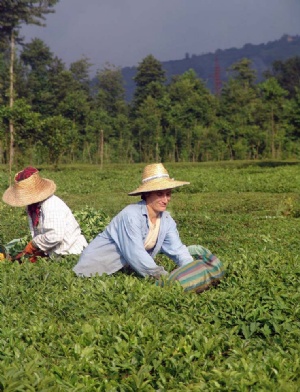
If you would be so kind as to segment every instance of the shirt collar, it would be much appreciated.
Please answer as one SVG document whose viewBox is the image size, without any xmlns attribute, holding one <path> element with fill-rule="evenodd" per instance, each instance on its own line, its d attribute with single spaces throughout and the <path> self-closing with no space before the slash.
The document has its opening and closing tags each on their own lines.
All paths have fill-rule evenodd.
<svg viewBox="0 0 300 392">
<path fill-rule="evenodd" d="M 149 219 L 148 212 L 145 200 L 142 200 L 137 203 L 137 204 L 141 206 L 142 214 L 147 217 L 148 221 Z M 160 219 L 162 220 L 165 215 L 162 211 L 160 214 Z"/>
<path fill-rule="evenodd" d="M 145 200 L 142 200 L 137 203 L 137 204 L 141 206 L 142 214 L 147 216 L 148 218 L 148 211 L 147 209 Z"/>
</svg>

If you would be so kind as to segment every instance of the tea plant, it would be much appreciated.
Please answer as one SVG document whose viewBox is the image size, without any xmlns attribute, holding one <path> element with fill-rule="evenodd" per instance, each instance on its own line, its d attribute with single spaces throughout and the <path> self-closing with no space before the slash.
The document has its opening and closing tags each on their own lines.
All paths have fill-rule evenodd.
<svg viewBox="0 0 300 392">
<path fill-rule="evenodd" d="M 86 238 L 89 243 L 93 238 L 94 238 L 101 232 L 103 231 L 110 221 L 110 217 L 105 213 L 103 211 L 99 211 L 92 207 L 87 206 L 81 210 L 75 211 L 74 215 L 76 219 L 80 224 L 81 229 L 82 233 Z"/>
<path fill-rule="evenodd" d="M 173 192 L 170 211 L 177 223 L 182 240 L 188 245 L 200 243 L 215 253 L 223 262 L 227 273 L 219 286 L 199 295 L 185 294 L 178 284 L 161 288 L 151 280 L 120 272 L 110 276 L 97 276 L 86 279 L 76 277 L 72 269 L 78 260 L 77 256 L 69 256 L 57 263 L 40 259 L 36 264 L 26 263 L 21 265 L 5 261 L 0 263 L 0 317 L 0 390 L 7 391 L 207 391 L 261 391 L 298 392 L 300 383 L 300 306 L 299 213 L 300 209 L 299 194 L 300 187 L 299 166 L 247 166 L 238 163 L 223 166 L 215 164 L 171 164 L 166 166 L 175 178 L 190 181 L 191 185 Z M 58 186 L 57 194 L 69 204 L 89 241 L 103 229 L 111 217 L 127 204 L 139 200 L 126 195 L 140 183 L 142 164 L 125 167 L 111 166 L 102 172 L 90 167 L 67 167 L 58 172 L 44 168 L 44 176 L 55 180 Z M 6 241 L 28 235 L 26 218 L 22 209 L 13 209 L 0 203 L 1 213 L 1 236 Z M 175 264 L 160 254 L 156 260 L 171 272 Z"/>
</svg>

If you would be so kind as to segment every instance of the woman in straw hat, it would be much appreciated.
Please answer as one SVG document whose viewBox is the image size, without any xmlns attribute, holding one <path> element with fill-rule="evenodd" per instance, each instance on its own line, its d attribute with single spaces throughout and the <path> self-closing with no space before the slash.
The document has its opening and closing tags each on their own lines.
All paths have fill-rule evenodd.
<svg viewBox="0 0 300 392">
<path fill-rule="evenodd" d="M 32 240 L 26 246 L 23 251 L 16 256 L 14 260 L 20 260 L 24 257 L 29 258 L 30 262 L 35 262 L 38 256 L 46 257 L 51 256 L 74 254 L 80 254 L 87 244 L 85 237 L 81 233 L 80 227 L 70 209 L 61 199 L 54 195 L 56 188 L 56 184 L 51 180 L 41 177 L 38 170 L 33 167 L 27 167 L 15 175 L 15 183 L 5 191 L 2 198 L 5 203 L 15 207 L 26 207 Z"/>
<path fill-rule="evenodd" d="M 142 276 L 151 276 L 157 278 L 168 273 L 163 267 L 156 264 L 154 259 L 158 252 L 162 252 L 174 261 L 179 269 L 190 265 L 194 260 L 193 255 L 180 239 L 175 222 L 166 209 L 171 198 L 172 189 L 188 184 L 190 182 L 172 180 L 162 163 L 149 164 L 144 168 L 141 186 L 128 194 L 132 196 L 141 195 L 141 201 L 126 207 L 117 215 L 113 219 L 103 232 L 99 234 L 85 249 L 73 270 L 79 276 L 89 277 L 96 274 L 111 274 L 124 268 L 130 268 Z M 202 270 L 201 285 L 208 283 L 207 266 Z M 220 269 L 214 267 L 217 273 L 214 275 L 220 277 Z M 180 280 L 181 276 L 179 272 L 173 280 Z M 185 288 L 191 288 L 191 281 Z M 185 277 L 191 278 L 185 271 Z M 194 252 L 199 253 L 199 247 Z M 211 275 L 209 275 L 209 284 L 211 281 Z"/>
</svg>

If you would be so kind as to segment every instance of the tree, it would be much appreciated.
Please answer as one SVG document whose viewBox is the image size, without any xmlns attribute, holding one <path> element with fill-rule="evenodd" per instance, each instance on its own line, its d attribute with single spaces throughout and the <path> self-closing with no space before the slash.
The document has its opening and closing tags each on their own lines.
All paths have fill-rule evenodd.
<svg viewBox="0 0 300 392">
<path fill-rule="evenodd" d="M 104 68 L 97 73 L 97 81 L 96 87 L 98 91 L 96 98 L 96 106 L 106 111 L 109 115 L 114 116 L 121 114 L 125 114 L 127 111 L 127 106 L 125 100 L 125 91 L 123 83 L 123 79 L 121 69 L 110 64 L 106 64 Z"/>
<path fill-rule="evenodd" d="M 84 90 L 89 96 L 90 92 L 90 79 L 89 75 L 90 67 L 93 65 L 89 62 L 89 58 L 84 57 L 79 60 L 74 62 L 70 65 L 69 69 L 72 75 L 77 86 L 77 89 Z"/>
<path fill-rule="evenodd" d="M 251 68 L 252 62 L 252 61 L 246 58 L 244 58 L 231 65 L 228 70 L 231 75 L 232 78 L 240 82 L 245 85 L 253 86 L 256 78 L 256 72 L 255 70 Z"/>
<path fill-rule="evenodd" d="M 265 76 L 268 78 L 274 77 L 278 82 L 283 89 L 287 90 L 289 94 L 288 93 L 289 98 L 294 98 L 297 93 L 296 89 L 300 87 L 300 56 L 296 56 L 284 61 L 278 60 L 273 63 L 271 71 L 266 72 Z"/>
<path fill-rule="evenodd" d="M 230 159 L 241 159 L 246 158 L 247 150 L 247 139 L 246 135 L 256 122 L 257 109 L 259 105 L 258 93 L 255 85 L 256 73 L 251 67 L 251 61 L 247 59 L 242 59 L 230 67 L 228 71 L 232 74 L 227 83 L 223 86 L 219 102 L 219 107 L 217 115 L 218 119 L 216 124 L 227 146 Z"/>
<path fill-rule="evenodd" d="M 200 125 L 193 129 L 192 135 L 194 142 L 192 148 L 192 161 L 203 161 L 220 160 L 224 159 L 223 152 L 225 148 L 225 145 L 221 138 L 221 136 L 214 127 L 207 128 Z"/>
<path fill-rule="evenodd" d="M 145 100 L 140 106 L 138 112 L 138 116 L 135 121 L 135 125 L 136 131 L 138 135 L 138 149 L 141 162 L 150 162 L 152 161 L 159 162 L 161 158 L 160 150 L 162 141 L 161 138 L 162 134 L 161 125 L 161 112 L 159 108 L 156 100 L 152 97 L 148 96 Z"/>
<path fill-rule="evenodd" d="M 286 122 L 291 126 L 287 130 L 287 138 L 288 136 L 287 145 L 287 152 L 294 158 L 298 158 L 299 160 L 300 154 L 300 88 L 295 87 L 295 96 L 285 104 L 287 111 L 287 115 Z"/>
<path fill-rule="evenodd" d="M 33 0 L 29 1 L 23 0 L 1 0 L 0 5 L 0 35 L 7 38 L 10 43 L 10 83 L 9 97 L 10 97 L 9 105 L 12 109 L 14 102 L 14 65 L 15 45 L 16 41 L 20 41 L 19 34 L 19 30 L 22 24 L 33 24 L 43 26 L 42 21 L 46 19 L 44 15 L 54 12 L 52 8 L 59 0 Z M 14 146 L 14 125 L 11 119 L 9 124 L 10 140 L 10 156 L 9 160 L 10 176 L 13 162 Z"/>
<path fill-rule="evenodd" d="M 139 107 L 142 103 L 149 95 L 154 99 L 158 99 L 162 97 L 164 91 L 163 87 L 166 80 L 165 72 L 162 67 L 162 65 L 153 55 L 149 55 L 144 58 L 137 68 L 137 72 L 134 78 L 135 84 L 136 82 L 136 87 L 133 99 L 133 108 L 132 112 L 133 116 L 134 116 Z"/>
<path fill-rule="evenodd" d="M 97 108 L 90 111 L 87 120 L 86 130 L 86 134 L 83 141 L 83 158 L 86 159 L 86 155 L 89 162 L 92 164 L 93 160 L 94 155 L 98 164 L 100 160 L 101 162 L 102 156 L 103 144 L 108 145 L 109 138 L 112 132 L 111 118 L 106 111 L 100 108 Z M 106 150 L 107 155 L 109 154 Z"/>
<path fill-rule="evenodd" d="M 31 106 L 23 99 L 16 99 L 12 108 L 8 108 L 8 118 L 12 119 L 18 131 L 15 136 L 15 141 L 16 159 L 20 164 L 24 164 L 25 161 L 33 162 L 36 146 L 41 138 L 40 114 L 33 111 Z"/>
<path fill-rule="evenodd" d="M 215 99 L 205 86 L 203 82 L 198 78 L 194 70 L 190 70 L 175 78 L 168 87 L 168 92 L 170 100 L 170 113 L 168 117 L 169 121 L 168 133 L 172 135 L 172 138 L 175 142 L 175 153 L 174 151 L 175 160 L 188 160 L 193 159 L 193 146 L 198 141 L 194 137 L 198 133 L 194 131 L 198 126 L 207 127 L 211 125 L 215 116 Z"/>
<path fill-rule="evenodd" d="M 48 86 L 45 90 L 45 101 L 44 99 L 45 107 L 44 115 L 60 115 L 59 108 L 60 103 L 64 100 L 69 93 L 80 90 L 78 82 L 74 80 L 74 76 L 73 76 L 71 71 L 67 70 L 64 64 L 60 58 L 55 57 L 49 67 L 48 76 Z M 87 94 L 84 90 L 85 96 Z"/>
<path fill-rule="evenodd" d="M 259 85 L 263 103 L 264 103 L 264 110 L 266 117 L 266 123 L 265 127 L 267 128 L 269 137 L 268 138 L 271 152 L 271 156 L 273 159 L 277 158 L 281 158 L 280 154 L 282 149 L 283 141 L 285 134 L 285 123 L 284 119 L 285 105 L 285 96 L 289 93 L 281 87 L 278 82 L 275 78 L 269 78 L 264 82 Z"/>
<path fill-rule="evenodd" d="M 97 80 L 95 84 L 95 97 L 93 110 L 99 113 L 93 113 L 89 116 L 88 133 L 94 135 L 98 149 L 97 155 L 100 156 L 100 150 L 102 149 L 105 156 L 105 160 L 115 162 L 126 161 L 132 153 L 132 137 L 129 126 L 128 117 L 128 106 L 125 100 L 125 92 L 122 73 L 120 68 L 108 63 L 102 69 L 97 72 Z"/>
<path fill-rule="evenodd" d="M 45 115 L 52 115 L 49 101 L 51 101 L 52 93 L 49 81 L 51 74 L 50 72 L 54 62 L 54 56 L 49 47 L 40 39 L 34 39 L 29 43 L 25 44 L 21 53 L 20 58 L 25 68 L 25 86 L 24 91 L 21 92 L 23 95 L 32 106 L 33 110 Z M 56 108 L 56 103 L 53 104 Z"/>
<path fill-rule="evenodd" d="M 54 116 L 43 119 L 41 126 L 42 130 L 40 143 L 40 147 L 53 165 L 57 167 L 60 157 L 66 156 L 70 149 L 72 142 L 74 142 L 74 131 L 72 121 L 61 116 Z"/>
<path fill-rule="evenodd" d="M 90 105 L 88 101 L 88 97 L 85 91 L 80 90 L 76 91 L 68 92 L 64 99 L 60 103 L 58 106 L 58 112 L 66 118 L 72 120 L 74 126 L 83 125 L 85 124 L 85 120 L 90 110 Z"/>
<path fill-rule="evenodd" d="M 4 53 L 0 53 L 0 105 L 2 104 L 6 104 L 7 98 L 7 92 L 9 88 L 9 82 L 7 77 L 7 73 L 9 69 L 7 65 L 7 62 Z"/>
</svg>

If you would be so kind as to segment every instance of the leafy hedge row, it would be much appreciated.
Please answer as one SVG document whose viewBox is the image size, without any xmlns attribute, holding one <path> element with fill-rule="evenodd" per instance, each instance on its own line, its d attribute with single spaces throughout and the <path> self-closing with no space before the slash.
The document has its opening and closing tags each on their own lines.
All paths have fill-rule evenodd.
<svg viewBox="0 0 300 392">
<path fill-rule="evenodd" d="M 170 206 L 183 240 L 186 244 L 201 243 L 211 249 L 224 263 L 227 273 L 220 285 L 200 295 L 184 294 L 178 284 L 162 288 L 157 287 L 151 279 L 143 279 L 135 275 L 117 274 L 86 279 L 76 277 L 71 270 L 78 258 L 70 255 L 57 264 L 41 260 L 37 264 L 0 262 L 0 390 L 8 391 L 250 391 L 299 392 L 300 377 L 300 287 L 298 192 L 300 188 L 300 178 L 295 166 L 287 172 L 295 179 L 287 193 L 276 192 L 276 182 L 272 192 L 266 193 L 254 189 L 248 193 L 230 191 L 230 182 L 234 183 L 236 176 L 240 177 L 242 187 L 248 181 L 246 168 L 243 176 L 236 166 L 230 176 L 226 169 L 219 168 L 214 174 L 217 184 L 227 178 L 228 190 L 192 193 L 175 192 Z M 86 206 L 75 192 L 69 199 L 86 235 L 91 239 L 104 227 L 111 214 L 117 212 L 129 200 L 114 193 L 113 186 L 104 183 L 95 201 L 99 207 Z M 9 208 L 0 204 L 3 213 L 0 225 L 7 228 L 6 238 L 18 233 L 17 222 L 12 221 L 12 216 L 24 216 L 22 211 L 16 210 L 8 213 Z M 211 171 L 202 166 L 182 168 L 183 179 L 197 178 L 197 172 L 208 175 Z M 268 183 L 287 171 L 283 166 L 272 171 L 260 169 L 258 174 Z M 66 190 L 72 184 L 70 176 L 63 171 L 53 174 L 58 182 L 65 180 Z M 156 260 L 171 271 L 174 265 L 161 254 Z M 293 209 L 281 209 L 282 201 L 293 198 Z M 105 190 L 112 193 L 109 208 L 102 209 L 109 201 L 102 196 Z M 74 170 L 73 181 L 83 173 Z M 25 222 L 18 229 L 25 232 Z"/>
<path fill-rule="evenodd" d="M 88 279 L 77 279 L 70 270 L 75 260 L 70 257 L 59 264 L 50 264 L 41 260 L 38 265 L 1 263 L 1 347 L 0 380 L 3 390 L 74 390 L 78 391 L 97 390 L 109 391 L 160 390 L 269 390 L 296 391 L 299 385 L 300 322 L 299 261 L 291 254 L 287 254 L 290 263 L 282 263 L 271 254 L 262 258 L 259 252 L 251 261 L 244 257 L 227 266 L 227 277 L 218 288 L 197 296 L 183 294 L 180 287 L 176 285 L 162 289 L 155 286 L 152 281 L 122 274 Z"/>
</svg>

